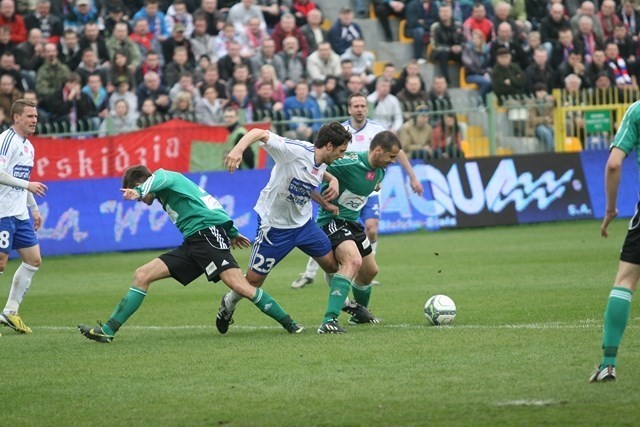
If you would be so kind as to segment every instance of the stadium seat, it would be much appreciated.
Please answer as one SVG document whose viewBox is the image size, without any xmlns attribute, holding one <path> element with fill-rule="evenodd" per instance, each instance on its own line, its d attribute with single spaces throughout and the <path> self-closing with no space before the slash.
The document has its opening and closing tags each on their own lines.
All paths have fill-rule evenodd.
<svg viewBox="0 0 640 427">
<path fill-rule="evenodd" d="M 414 38 L 406 37 L 405 34 L 406 20 L 404 19 L 399 22 L 398 37 L 400 42 L 403 43 L 412 43 Z"/>
<path fill-rule="evenodd" d="M 385 67 L 386 61 L 375 61 L 373 67 L 373 74 L 377 77 L 381 75 L 382 75 L 383 72 Z"/>
<path fill-rule="evenodd" d="M 329 19 L 327 19 L 325 18 L 321 25 L 321 28 L 326 31 L 328 31 L 330 30 L 332 25 L 332 21 Z"/>
<path fill-rule="evenodd" d="M 566 137 L 565 140 L 565 152 L 578 152 L 582 151 L 582 146 L 579 139 L 575 137 Z"/>
<path fill-rule="evenodd" d="M 463 89 L 475 90 L 479 89 L 478 85 L 473 83 L 467 83 L 466 78 L 466 71 L 464 66 L 462 66 L 461 68 L 460 66 L 459 77 L 459 87 Z"/>
<path fill-rule="evenodd" d="M 377 17 L 375 13 L 374 3 L 372 2 L 370 3 L 369 12 L 369 18 L 372 19 L 377 19 Z"/>
</svg>

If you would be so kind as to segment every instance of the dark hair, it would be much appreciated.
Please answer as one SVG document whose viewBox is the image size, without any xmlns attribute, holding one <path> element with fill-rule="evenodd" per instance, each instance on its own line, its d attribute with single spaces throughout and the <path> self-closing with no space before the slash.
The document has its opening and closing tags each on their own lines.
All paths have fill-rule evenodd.
<svg viewBox="0 0 640 427">
<path fill-rule="evenodd" d="M 377 147 L 381 147 L 384 152 L 388 152 L 392 150 L 396 145 L 399 149 L 403 149 L 401 143 L 397 135 L 391 131 L 383 131 L 378 133 L 377 133 L 371 141 L 370 145 L 369 150 L 373 150 Z"/>
<path fill-rule="evenodd" d="M 128 168 L 124 173 L 122 183 L 122 187 L 131 189 L 134 188 L 141 183 L 147 180 L 152 174 L 148 167 L 144 165 L 136 165 Z"/>
<path fill-rule="evenodd" d="M 315 148 L 320 148 L 325 147 L 328 143 L 332 143 L 334 147 L 336 147 L 348 144 L 351 140 L 352 136 L 339 122 L 329 122 L 331 123 L 324 124 L 318 131 L 314 144 Z"/>
<path fill-rule="evenodd" d="M 543 82 L 538 82 L 534 84 L 533 89 L 534 92 L 543 91 L 541 90 L 547 91 L 547 85 Z"/>
<path fill-rule="evenodd" d="M 36 104 L 31 101 L 30 101 L 23 99 L 18 99 L 12 104 L 11 109 L 11 120 L 13 124 L 13 119 L 14 115 L 22 115 L 24 112 L 25 107 L 36 107 Z"/>
<path fill-rule="evenodd" d="M 366 99 L 366 95 L 364 93 L 360 92 L 356 92 L 349 95 L 347 101 L 347 106 L 350 106 L 352 98 L 361 97 Z"/>
</svg>

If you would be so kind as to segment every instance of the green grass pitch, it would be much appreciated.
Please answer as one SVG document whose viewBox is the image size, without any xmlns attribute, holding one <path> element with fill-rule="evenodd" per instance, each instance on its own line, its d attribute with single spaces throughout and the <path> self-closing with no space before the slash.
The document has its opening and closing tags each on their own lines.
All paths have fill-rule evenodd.
<svg viewBox="0 0 640 427">
<path fill-rule="evenodd" d="M 134 270 L 160 252 L 147 252 L 46 258 L 20 311 L 35 333 L 23 337 L 4 327 L 0 341 L 1 426 L 336 426 L 513 425 L 632 425 L 640 414 L 636 391 L 640 378 L 640 347 L 637 303 L 632 306 L 631 317 L 620 352 L 617 383 L 587 384 L 587 379 L 601 355 L 602 316 L 617 265 L 617 255 L 626 231 L 626 220 L 614 221 L 609 239 L 599 237 L 599 222 L 591 221 L 382 236 L 378 256 L 380 285 L 374 288 L 370 309 L 384 321 L 381 325 L 351 326 L 343 336 L 319 336 L 315 331 L 323 316 L 328 292 L 322 278 L 302 290 L 291 290 L 290 283 L 304 268 L 306 257 L 297 250 L 272 272 L 264 286 L 294 318 L 308 328 L 302 335 L 291 336 L 247 301 L 241 303 L 230 331 L 222 337 L 214 327 L 215 313 L 225 286 L 199 280 L 184 288 L 170 279 L 154 284 L 140 310 L 123 327 L 112 344 L 105 345 L 85 340 L 74 326 L 106 319 L 128 288 Z M 451 296 L 458 306 L 458 315 L 452 327 L 429 327 L 423 315 L 423 304 L 436 292 Z M 3 304 L 17 260 L 12 260 L 0 281 Z M 249 251 L 235 252 L 241 264 L 245 266 Z"/>
</svg>

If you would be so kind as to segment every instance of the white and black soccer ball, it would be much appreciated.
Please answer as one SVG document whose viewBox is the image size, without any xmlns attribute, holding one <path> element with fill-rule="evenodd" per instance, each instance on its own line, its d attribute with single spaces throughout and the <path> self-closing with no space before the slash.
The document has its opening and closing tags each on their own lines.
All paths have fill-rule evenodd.
<svg viewBox="0 0 640 427">
<path fill-rule="evenodd" d="M 428 299 L 424 307 L 425 316 L 429 323 L 436 326 L 451 324 L 456 316 L 456 305 L 452 299 L 445 295 L 434 295 Z"/>
</svg>

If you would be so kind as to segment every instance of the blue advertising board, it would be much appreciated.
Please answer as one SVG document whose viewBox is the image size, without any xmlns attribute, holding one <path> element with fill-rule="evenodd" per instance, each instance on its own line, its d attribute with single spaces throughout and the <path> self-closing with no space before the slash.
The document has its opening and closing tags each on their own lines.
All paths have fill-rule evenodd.
<svg viewBox="0 0 640 427">
<path fill-rule="evenodd" d="M 394 164 L 388 168 L 381 192 L 381 233 L 394 233 L 425 229 L 459 228 L 594 218 L 601 218 L 604 211 L 604 190 L 603 175 L 607 151 L 574 154 L 537 155 L 475 159 L 454 161 L 448 160 L 414 165 L 414 170 L 426 189 L 422 197 L 411 192 L 407 178 L 400 166 Z M 44 223 L 38 234 L 44 255 L 52 255 L 167 248 L 177 246 L 182 238 L 158 203 L 148 206 L 144 204 L 122 200 L 119 179 L 101 179 L 48 182 L 49 191 L 46 197 L 38 200 Z M 257 222 L 253 207 L 260 191 L 269 179 L 269 170 L 240 170 L 233 174 L 218 172 L 187 175 L 219 200 L 234 220 L 241 233 L 250 238 L 254 238 Z M 635 159 L 628 159 L 625 163 L 619 198 L 620 216 L 631 217 L 637 200 L 637 165 Z"/>
</svg>

